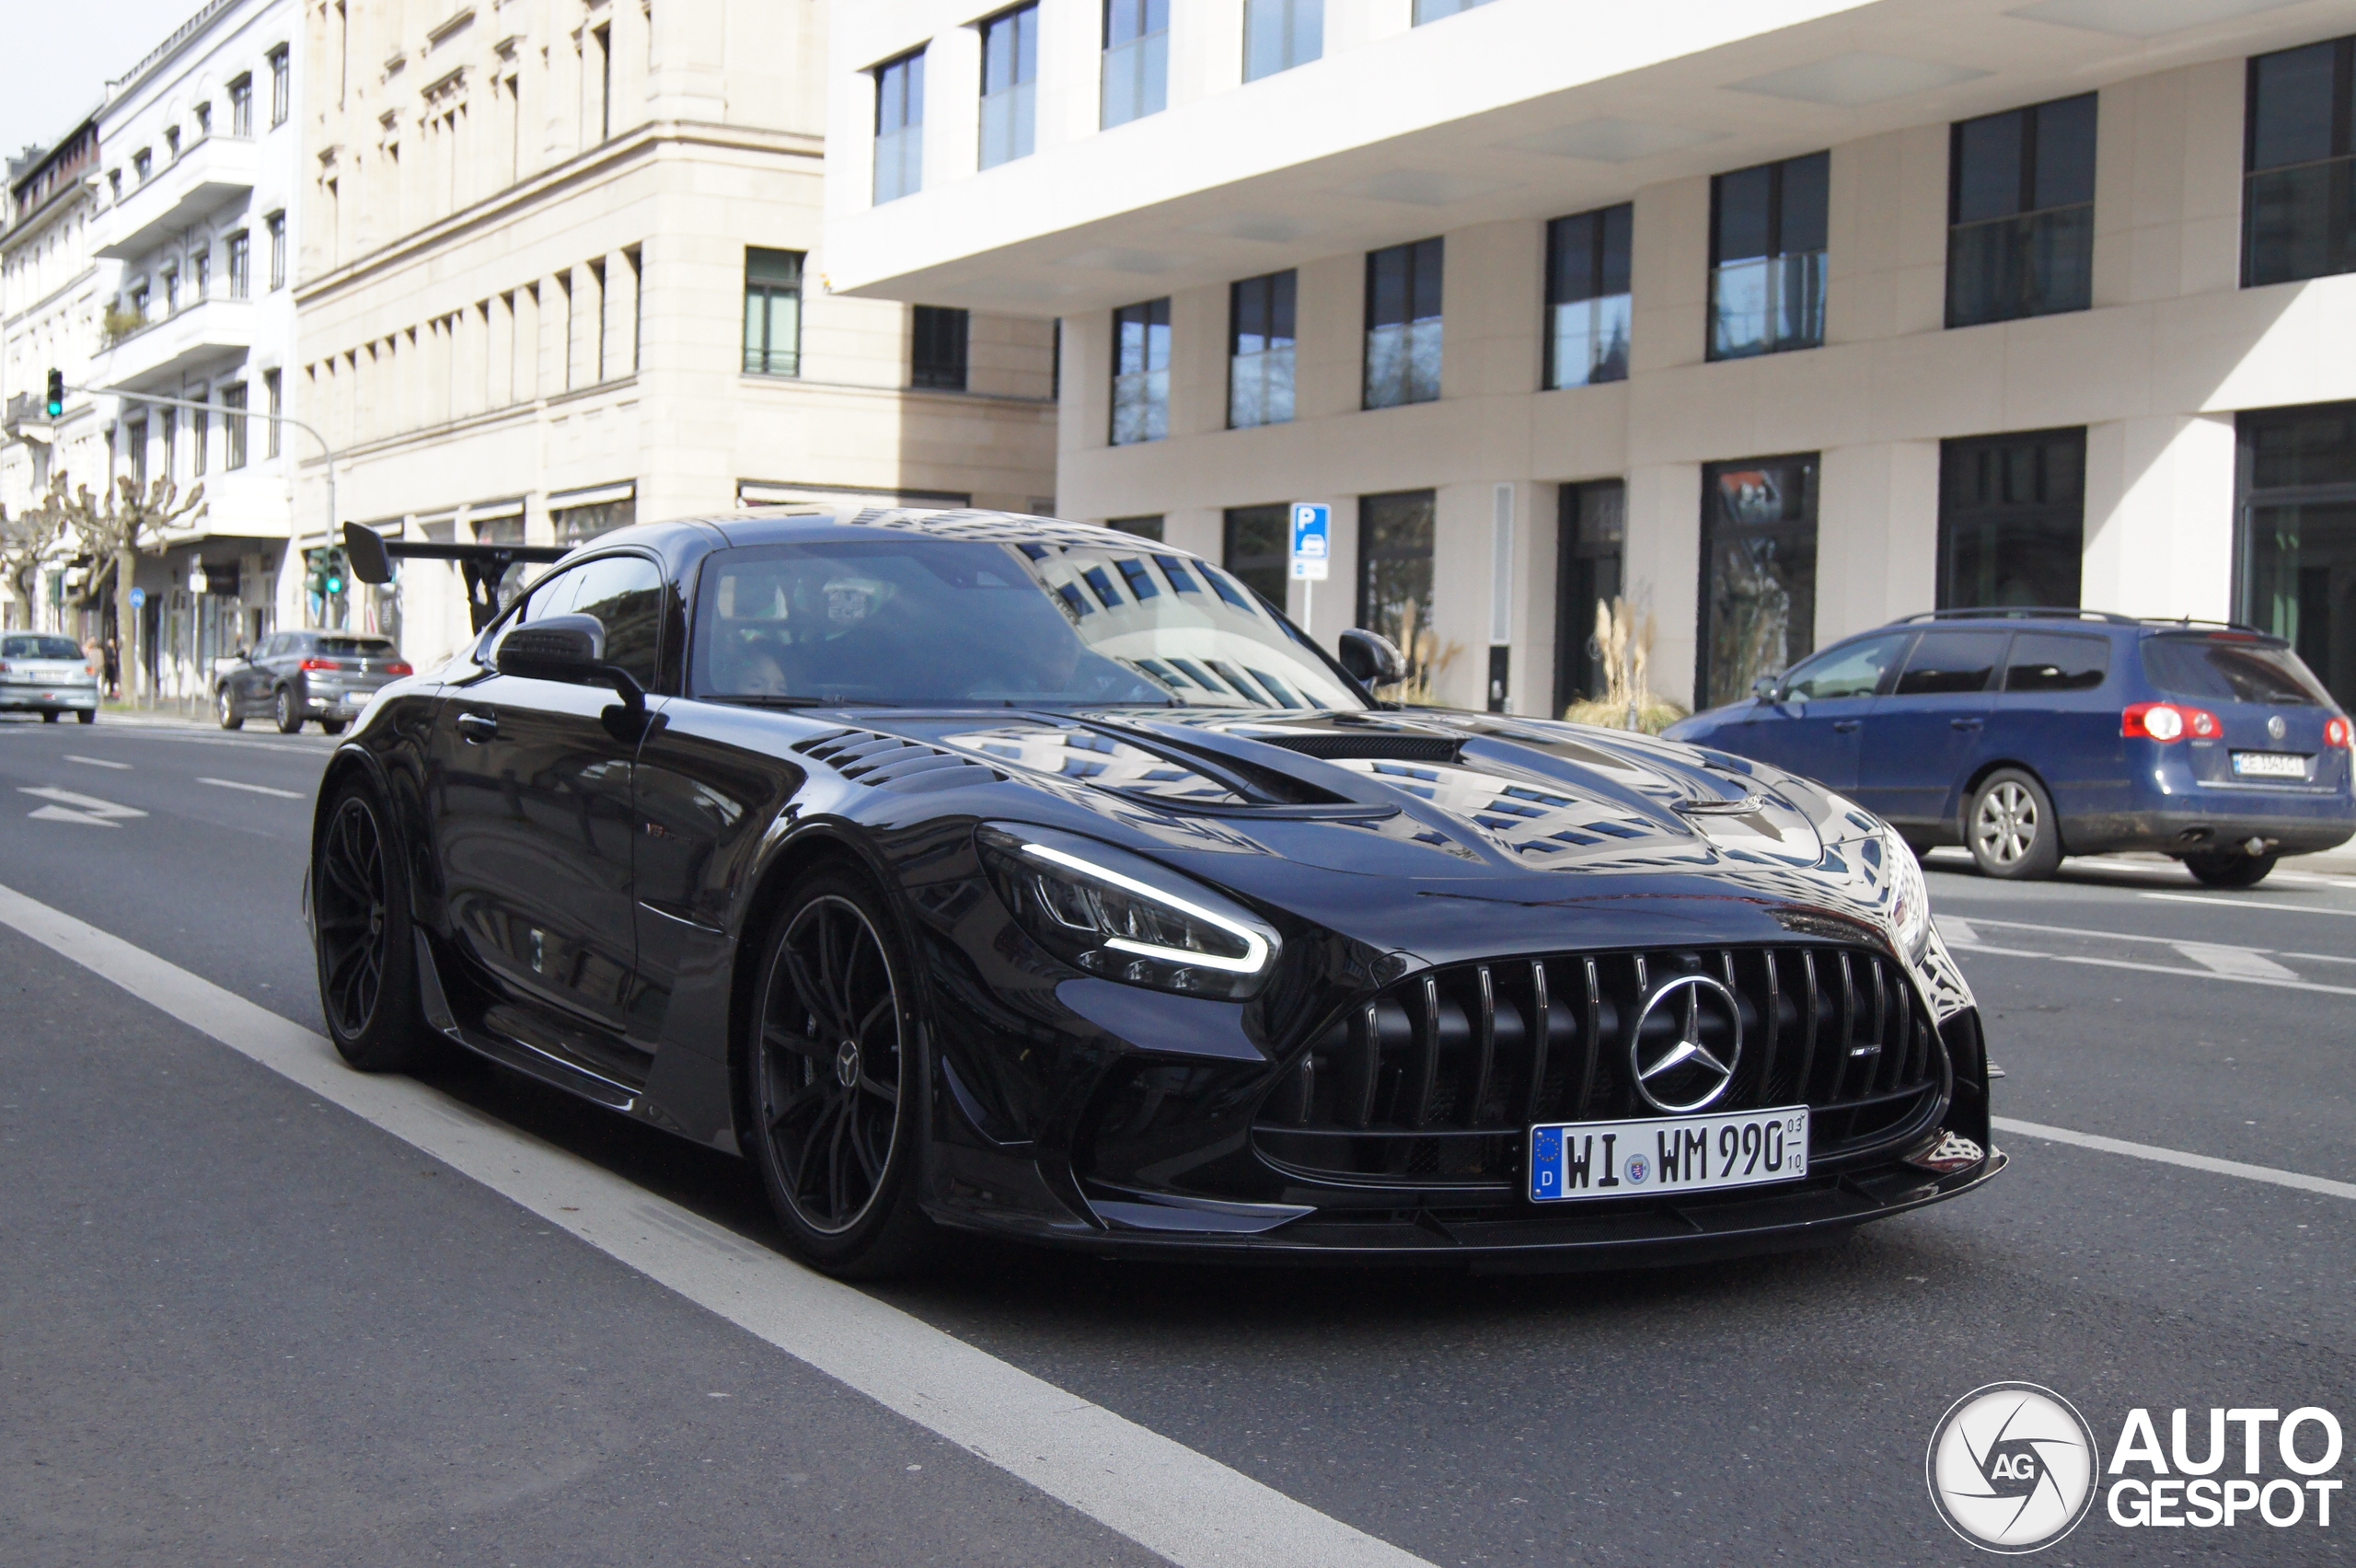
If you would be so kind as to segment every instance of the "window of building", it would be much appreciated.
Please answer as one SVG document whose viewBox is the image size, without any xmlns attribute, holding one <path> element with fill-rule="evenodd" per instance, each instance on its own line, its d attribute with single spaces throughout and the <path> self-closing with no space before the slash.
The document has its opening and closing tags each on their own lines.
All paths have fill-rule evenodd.
<svg viewBox="0 0 2356 1568">
<path fill-rule="evenodd" d="M 1608 606 L 1623 594 L 1625 523 L 1625 485 L 1619 479 L 1561 485 L 1558 502 L 1554 698 L 1553 711 L 1560 713 L 1576 702 L 1604 697 L 1609 685 L 1603 645 L 1596 635 L 1600 606 Z"/>
<path fill-rule="evenodd" d="M 2079 605 L 2084 549 L 2084 484 L 2086 432 L 2082 428 L 1946 442 L 1942 443 L 1936 601 L 1939 608 Z"/>
<path fill-rule="evenodd" d="M 1443 239 L 1434 238 L 1369 253 L 1367 261 L 1364 407 L 1377 409 L 1438 399 L 1441 391 Z"/>
<path fill-rule="evenodd" d="M 120 202 L 121 195 L 121 173 L 120 169 L 108 170 L 107 177 L 110 202 Z"/>
<path fill-rule="evenodd" d="M 126 423 L 123 427 L 125 452 L 133 482 L 144 489 L 147 483 L 148 467 L 148 423 L 144 421 Z"/>
<path fill-rule="evenodd" d="M 164 271 L 161 275 L 164 294 L 164 310 L 167 317 L 176 314 L 180 307 L 180 276 L 177 267 Z"/>
<path fill-rule="evenodd" d="M 1230 290 L 1230 377 L 1229 423 L 1231 429 L 1289 422 L 1295 415 L 1295 328 L 1297 273 L 1289 270 L 1232 283 Z"/>
<path fill-rule="evenodd" d="M 1359 504 L 1358 561 L 1356 625 L 1387 638 L 1399 647 L 1407 665 L 1407 686 L 1428 683 L 1439 644 L 1432 621 L 1436 492 L 1420 490 L 1361 497 Z M 1284 525 L 1285 509 L 1277 508 L 1279 525 Z M 1288 554 L 1288 536 L 1282 542 Z"/>
<path fill-rule="evenodd" d="M 982 76 L 979 167 L 987 168 L 1031 155 L 1034 145 L 1038 29 L 1038 10 L 1035 3 L 1005 12 L 980 24 L 982 38 Z"/>
<path fill-rule="evenodd" d="M 1163 542 L 1165 519 L 1161 514 L 1107 519 L 1106 526 L 1139 538 L 1156 542 Z"/>
<path fill-rule="evenodd" d="M 1419 26 L 1469 10 L 1482 5 L 1487 4 L 1490 0 L 1414 0 L 1414 24 Z"/>
<path fill-rule="evenodd" d="M 181 420 L 180 411 L 177 409 L 159 410 L 157 421 L 161 432 L 163 478 L 176 482 L 179 476 L 177 461 L 178 436 Z"/>
<path fill-rule="evenodd" d="M 289 51 L 284 45 L 271 51 L 267 57 L 271 78 L 271 123 L 273 128 L 285 122 L 291 111 L 291 63 Z"/>
<path fill-rule="evenodd" d="M 874 202 L 879 204 L 918 191 L 922 186 L 922 142 L 925 52 L 918 51 L 875 68 L 876 98 Z"/>
<path fill-rule="evenodd" d="M 1228 509 L 1224 513 L 1221 563 L 1228 572 L 1256 593 L 1280 607 L 1286 603 L 1289 569 L 1289 507 L 1280 503 Z"/>
<path fill-rule="evenodd" d="M 211 422 L 211 415 L 208 409 L 189 410 L 191 443 L 191 477 L 201 478 L 206 474 Z M 200 390 L 186 394 L 201 400 L 204 394 Z"/>
<path fill-rule="evenodd" d="M 243 382 L 221 387 L 221 401 L 225 410 L 223 422 L 225 440 L 225 469 L 242 469 L 248 463 L 248 421 L 245 416 L 248 406 L 248 387 Z"/>
<path fill-rule="evenodd" d="M 167 128 L 165 133 L 165 138 L 167 148 L 167 161 L 177 161 L 180 154 L 180 130 L 177 126 Z"/>
<path fill-rule="evenodd" d="M 240 231 L 228 236 L 227 243 L 229 297 L 240 299 L 248 297 L 250 291 L 250 240 L 248 232 Z"/>
<path fill-rule="evenodd" d="M 283 426 L 278 421 L 283 413 L 283 381 L 281 370 L 272 369 L 264 372 L 263 378 L 265 392 L 266 410 L 271 417 L 265 427 L 264 436 L 266 455 L 273 459 L 281 455 Z"/>
<path fill-rule="evenodd" d="M 201 103 L 195 106 L 193 112 L 198 139 L 202 140 L 209 136 L 212 129 L 212 107 L 210 103 Z"/>
<path fill-rule="evenodd" d="M 569 544 L 577 543 L 636 523 L 635 493 L 619 499 L 551 508 L 550 518 L 559 543 Z"/>
<path fill-rule="evenodd" d="M 918 306 L 913 310 L 911 384 L 915 387 L 962 391 L 966 389 L 970 322 L 969 313 L 965 309 Z"/>
<path fill-rule="evenodd" d="M 1956 123 L 1951 130 L 1946 325 L 1953 328 L 2087 308 L 2090 305 L 2094 217 L 2096 95 L 2091 94 Z"/>
<path fill-rule="evenodd" d="M 1818 456 L 1811 455 L 1707 465 L 1703 472 L 1702 608 L 1705 624 L 1698 651 L 1695 707 L 1713 707 L 1748 697 L 1757 677 L 1784 671 L 1812 651 L 1816 589 Z"/>
<path fill-rule="evenodd" d="M 2350 215 L 2356 187 L 2356 143 L 2351 142 L 2351 78 L 2356 78 L 2356 38 L 2345 38 L 2249 59 L 2246 95 L 2244 284 L 2253 286 L 2356 271 L 2356 225 Z"/>
<path fill-rule="evenodd" d="M 270 285 L 272 290 L 283 287 L 286 282 L 286 228 L 284 212 L 268 214 L 266 225 L 270 244 Z"/>
<path fill-rule="evenodd" d="M 1632 317 L 1631 271 L 1633 206 L 1624 204 L 1553 221 L 1548 229 L 1546 363 L 1544 386 L 1554 389 L 1626 379 Z"/>
<path fill-rule="evenodd" d="M 1318 59 L 1322 56 L 1323 0 L 1245 0 L 1243 78 L 1247 83 Z"/>
<path fill-rule="evenodd" d="M 2240 493 L 2236 514 L 2235 618 L 2285 639 L 2343 709 L 2356 709 L 2356 402 L 2244 412 L 2238 418 Z"/>
<path fill-rule="evenodd" d="M 1829 155 L 1820 153 L 1716 176 L 1713 182 L 1709 358 L 1718 360 L 1821 346 L 1824 328 Z"/>
<path fill-rule="evenodd" d="M 1107 129 L 1161 111 L 1166 107 L 1170 0 L 1104 0 L 1101 125 Z"/>
<path fill-rule="evenodd" d="M 210 298 L 212 262 L 210 249 L 199 249 L 191 255 L 191 266 L 193 276 L 194 296 L 199 303 Z"/>
<path fill-rule="evenodd" d="M 599 141 L 609 140 L 612 134 L 612 114 L 613 99 L 611 29 L 609 25 L 595 29 L 592 34 L 598 81 L 599 103 Z"/>
<path fill-rule="evenodd" d="M 1113 354 L 1111 444 L 1130 444 L 1163 440 L 1168 434 L 1169 372 L 1171 336 L 1169 298 L 1119 307 L 1113 314 Z"/>
<path fill-rule="evenodd" d="M 242 75 L 229 82 L 227 89 L 231 111 L 230 135 L 237 137 L 250 137 L 253 133 L 252 112 L 252 79 L 250 75 Z"/>
<path fill-rule="evenodd" d="M 138 185 L 143 185 L 148 181 L 152 168 L 152 152 L 148 149 L 142 149 L 133 154 L 132 162 L 134 179 Z"/>
<path fill-rule="evenodd" d="M 803 253 L 747 248 L 745 255 L 744 369 L 746 374 L 785 376 L 799 375 L 799 338 Z"/>
</svg>

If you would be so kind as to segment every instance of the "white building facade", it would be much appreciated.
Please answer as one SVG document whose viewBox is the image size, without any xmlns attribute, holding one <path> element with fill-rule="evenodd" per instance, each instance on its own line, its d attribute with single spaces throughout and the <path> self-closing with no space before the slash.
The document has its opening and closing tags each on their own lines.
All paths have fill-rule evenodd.
<svg viewBox="0 0 2356 1568">
<path fill-rule="evenodd" d="M 1624 595 L 1654 622 L 1653 686 L 1680 702 L 1718 703 L 1834 639 L 1916 610 L 2035 603 L 2250 621 L 2290 637 L 2343 701 L 2356 705 L 2356 252 L 2346 198 L 2356 8 L 2340 0 L 1886 0 L 1610 8 L 1533 0 L 1043 0 L 1010 7 L 904 0 L 837 8 L 829 239 L 837 291 L 1061 318 L 1061 422 L 1056 490 L 1065 516 L 1117 522 L 1225 559 L 1303 614 L 1306 589 L 1286 580 L 1285 503 L 1331 503 L 1334 559 L 1309 613 L 1320 641 L 1363 624 L 1405 641 L 1439 700 L 1553 713 L 1599 684 L 1589 637 L 1597 599 Z"/>
<path fill-rule="evenodd" d="M 822 236 L 827 8 L 818 0 L 386 0 L 364 6 L 311 2 L 307 14 L 310 208 L 301 241 L 302 388 L 336 449 L 339 515 L 414 540 L 575 542 L 625 524 L 799 499 L 1045 509 L 1053 504 L 1053 326 L 1034 316 L 838 298 Z M 326 606 L 329 619 L 397 632 L 412 662 L 435 662 L 468 634 L 464 596 L 450 568 L 411 561 L 395 596 Z M 304 517 L 324 516 L 323 467 L 308 463 Z"/>
<path fill-rule="evenodd" d="M 182 498 L 202 484 L 203 507 L 168 533 L 162 554 L 141 557 L 134 584 L 144 591 L 140 646 L 156 693 L 171 698 L 203 692 L 213 662 L 300 617 L 299 571 L 288 559 L 295 522 L 294 466 L 305 441 L 294 428 L 255 415 L 304 416 L 295 377 L 292 243 L 301 219 L 301 139 L 295 120 L 301 13 L 297 0 L 212 0 L 110 89 L 98 119 L 103 171 L 97 177 L 94 256 L 112 265 L 86 385 L 203 405 L 191 408 L 100 397 L 115 478 L 129 477 L 144 494 L 167 478 Z"/>
</svg>

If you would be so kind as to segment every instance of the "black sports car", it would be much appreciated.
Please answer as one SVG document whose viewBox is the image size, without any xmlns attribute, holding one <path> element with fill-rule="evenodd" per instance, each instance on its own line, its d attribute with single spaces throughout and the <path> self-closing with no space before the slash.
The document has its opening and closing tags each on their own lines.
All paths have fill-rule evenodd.
<svg viewBox="0 0 2356 1568">
<path fill-rule="evenodd" d="M 904 1266 L 941 1225 L 1087 1250 L 1542 1265 L 1693 1259 L 1796 1244 L 1969 1190 L 2004 1164 L 1989 1144 L 1988 1068 L 1973 999 L 1933 928 L 1916 861 L 1885 824 L 1818 785 L 1731 755 L 1625 732 L 1374 701 L 1401 673 L 1390 644 L 1353 631 L 1336 661 L 1214 563 L 1107 529 L 1009 514 L 882 511 L 748 513 L 622 529 L 566 558 L 502 611 L 487 587 L 518 551 L 466 564 L 485 629 L 448 667 L 387 686 L 327 768 L 317 809 L 309 902 L 327 1020 L 353 1066 L 398 1070 L 446 1041 L 692 1140 L 749 1156 L 796 1248 L 842 1272 Z M 462 553 L 471 547 L 387 545 L 352 529 L 355 571 L 381 577 L 390 554 Z"/>
</svg>

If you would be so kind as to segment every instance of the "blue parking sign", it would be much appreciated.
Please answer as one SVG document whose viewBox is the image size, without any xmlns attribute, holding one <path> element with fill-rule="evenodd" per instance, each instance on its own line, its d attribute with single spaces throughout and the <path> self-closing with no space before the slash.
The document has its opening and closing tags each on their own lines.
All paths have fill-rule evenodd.
<svg viewBox="0 0 2356 1568">
<path fill-rule="evenodd" d="M 1328 579 L 1331 555 L 1331 507 L 1322 503 L 1295 503 L 1290 510 L 1290 574 L 1293 580 L 1313 582 Z"/>
</svg>

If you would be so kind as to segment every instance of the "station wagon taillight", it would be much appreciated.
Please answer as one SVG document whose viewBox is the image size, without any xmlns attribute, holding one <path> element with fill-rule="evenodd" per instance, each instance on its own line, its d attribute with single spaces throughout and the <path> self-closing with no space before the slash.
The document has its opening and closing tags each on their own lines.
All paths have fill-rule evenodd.
<svg viewBox="0 0 2356 1568">
<path fill-rule="evenodd" d="M 386 664 L 384 673 L 391 676 L 409 676 L 414 673 L 411 665 L 403 661 L 394 661 Z"/>
<path fill-rule="evenodd" d="M 2324 733 L 2325 746 L 2341 749 L 2356 749 L 2356 732 L 2352 732 L 2350 721 L 2345 717 L 2335 716 L 2327 721 Z"/>
<path fill-rule="evenodd" d="M 2169 744 L 2189 735 L 2200 739 L 2213 739 L 2222 734 L 2222 723 L 2215 715 L 2208 710 L 2165 702 L 2131 704 L 2123 712 L 2121 735 L 2127 738 L 2144 738 Z"/>
</svg>

